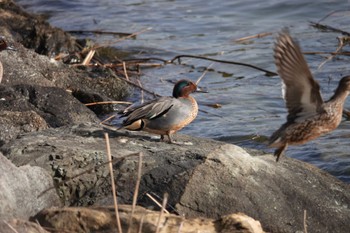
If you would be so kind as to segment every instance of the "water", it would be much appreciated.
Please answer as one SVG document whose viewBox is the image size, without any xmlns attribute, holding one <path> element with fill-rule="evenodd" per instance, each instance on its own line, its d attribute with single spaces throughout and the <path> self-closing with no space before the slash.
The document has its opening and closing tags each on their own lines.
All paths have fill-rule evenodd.
<svg viewBox="0 0 350 233">
<path fill-rule="evenodd" d="M 331 52 L 337 49 L 337 38 L 341 34 L 330 32 L 322 32 L 310 26 L 309 21 L 317 21 L 333 11 L 340 10 L 321 22 L 350 32 L 350 13 L 344 10 L 350 9 L 349 1 L 330 0 L 316 1 L 309 0 L 287 1 L 268 0 L 224 1 L 217 0 L 207 1 L 193 0 L 187 1 L 131 0 L 78 0 L 74 1 L 62 0 L 19 0 L 20 4 L 30 11 L 49 15 L 49 23 L 66 30 L 100 30 L 132 33 L 151 27 L 151 30 L 138 36 L 136 40 L 127 40 L 114 45 L 118 48 L 135 52 L 138 57 L 156 57 L 168 59 L 180 54 L 189 54 L 207 56 L 214 58 L 249 63 L 275 72 L 272 50 L 276 34 L 284 27 L 289 27 L 292 35 L 299 40 L 301 46 L 304 51 L 322 51 Z M 286 111 L 281 95 L 279 77 L 268 78 L 262 72 L 246 67 L 214 63 L 211 70 L 200 83 L 209 90 L 210 94 L 195 94 L 201 109 L 210 113 L 208 114 L 201 112 L 195 121 L 181 132 L 186 134 L 223 140 L 247 147 L 261 149 L 268 152 L 272 152 L 265 144 L 252 140 L 255 135 L 268 137 L 285 121 Z M 288 148 L 287 155 L 316 165 L 348 183 L 350 182 L 350 160 L 348 139 L 350 135 L 350 121 L 343 121 L 337 130 L 325 136 L 301 146 Z M 143 69 L 141 80 L 146 88 L 163 95 L 171 95 L 172 84 L 163 80 L 174 80 L 186 77 L 195 80 L 202 74 L 204 68 L 213 63 L 195 59 L 182 59 L 188 65 L 169 65 L 159 68 Z M 320 84 L 324 99 L 329 99 L 342 76 L 350 73 L 349 57 L 339 56 L 325 64 L 321 69 L 317 70 L 318 65 L 325 60 L 326 55 L 307 55 L 306 58 L 313 72 Z M 236 38 L 272 31 L 273 35 L 240 43 L 233 42 Z M 113 39 L 107 35 L 93 38 L 98 42 Z M 205 106 L 209 103 L 217 103 L 223 106 L 216 109 Z M 344 105 L 350 110 L 350 100 Z"/>
</svg>

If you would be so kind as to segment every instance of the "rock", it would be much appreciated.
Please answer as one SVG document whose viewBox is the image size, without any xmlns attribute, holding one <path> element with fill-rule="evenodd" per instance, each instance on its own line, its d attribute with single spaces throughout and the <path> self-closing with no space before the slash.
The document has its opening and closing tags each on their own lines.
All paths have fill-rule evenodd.
<svg viewBox="0 0 350 233">
<path fill-rule="evenodd" d="M 1 233 L 49 233 L 39 225 L 35 223 L 23 220 L 15 219 L 11 219 L 13 220 L 5 221 L 6 220 L 0 221 L 0 225 Z"/>
<path fill-rule="evenodd" d="M 243 149 L 236 146 L 212 140 L 176 135 L 176 139 L 183 142 L 192 141 L 183 145 L 174 145 L 151 139 L 148 134 L 143 133 L 115 132 L 109 131 L 115 178 L 119 203 L 131 203 L 137 178 L 138 160 L 138 152 L 143 153 L 141 182 L 139 192 L 138 204 L 150 208 L 159 208 L 145 194 L 150 194 L 159 201 L 165 192 L 169 193 L 168 209 L 172 212 L 191 217 L 206 217 L 217 219 L 224 215 L 242 212 L 260 221 L 265 231 L 272 232 L 292 232 L 303 231 L 304 223 L 304 210 L 306 210 L 306 225 L 314 232 L 346 232 L 350 225 L 350 185 L 341 182 L 332 176 L 309 164 L 288 157 L 277 164 L 271 154 L 252 156 Z M 73 205 L 86 205 L 93 204 L 100 205 L 111 204 L 112 200 L 107 168 L 105 163 L 105 142 L 102 128 L 91 123 L 72 127 L 64 127 L 27 134 L 2 146 L 0 150 L 17 165 L 29 164 L 41 166 L 53 174 L 55 180 L 62 181 L 58 189 L 60 193 L 66 193 L 66 203 Z"/>
<path fill-rule="evenodd" d="M 152 211 L 146 209 L 139 206 L 135 207 L 131 224 L 129 223 L 132 210 L 132 206 L 126 205 L 120 205 L 118 211 L 123 232 L 137 233 L 141 227 L 142 233 L 151 233 L 156 232 L 157 226 L 159 225 L 159 232 L 174 233 L 180 232 L 185 233 L 197 232 L 216 233 L 264 233 L 259 222 L 241 213 L 224 216 L 216 220 L 204 218 L 199 218 L 187 219 L 183 217 L 172 214 L 164 214 L 158 224 L 160 212 Z M 63 209 L 54 208 L 46 209 L 37 214 L 33 219 L 39 222 L 41 226 L 61 232 L 79 232 L 83 233 L 92 232 L 104 232 L 115 231 L 117 228 L 115 213 L 113 206 L 108 207 L 78 208 L 61 208 Z M 130 226 L 130 232 L 128 230 Z"/>
<path fill-rule="evenodd" d="M 24 132 L 29 132 L 41 130 L 48 128 L 46 121 L 39 115 L 35 112 L 30 110 L 21 112 L 19 111 L 10 111 L 2 110 L 0 113 L 0 128 L 2 129 L 0 132 L 0 145 L 4 144 L 11 139 Z"/>
<path fill-rule="evenodd" d="M 50 87 L 56 87 L 71 91 L 73 96 L 84 103 L 97 100 L 102 101 L 120 100 L 129 95 L 131 89 L 127 83 L 123 81 L 108 69 L 83 67 L 79 68 L 66 65 L 47 56 L 37 54 L 53 55 L 63 51 L 73 53 L 79 53 L 81 49 L 77 44 L 75 39 L 69 34 L 60 29 L 50 26 L 42 17 L 31 14 L 25 12 L 11 0 L 4 0 L 0 2 L 0 35 L 6 37 L 6 41 L 15 47 L 17 51 L 2 51 L 0 54 L 0 60 L 3 64 L 4 72 L 4 76 L 1 83 L 7 86 L 22 84 L 43 86 Z M 111 111 L 114 108 L 106 104 L 98 107 L 90 107 L 98 114 L 104 114 Z"/>
<path fill-rule="evenodd" d="M 27 48 L 34 49 L 37 53 L 46 55 L 57 54 L 61 52 L 73 52 L 77 50 L 77 45 L 75 39 L 61 29 L 55 28 L 49 25 L 42 16 L 36 16 L 33 14 L 29 14 L 11 0 L 2 0 L 0 3 L 0 27 L 4 27 L 15 33 L 14 35 L 14 39 L 25 45 Z"/>
<path fill-rule="evenodd" d="M 1 170 L 0 179 L 0 219 L 5 220 L 9 220 L 13 218 L 18 218 L 27 219 L 42 209 L 54 206 L 60 205 L 59 199 L 54 189 L 48 190 L 44 195 L 40 195 L 43 191 L 53 187 L 52 179 L 48 172 L 39 167 L 27 165 L 19 167 L 18 168 L 0 153 L 0 172 Z"/>
<path fill-rule="evenodd" d="M 0 108 L 7 111 L 23 112 L 24 111 L 31 111 L 35 112 L 43 118 L 49 127 L 58 127 L 70 124 L 74 124 L 86 122 L 99 122 L 99 121 L 95 114 L 82 104 L 69 93 L 61 88 L 53 87 L 47 87 L 31 85 L 15 85 L 10 87 L 4 86 L 0 86 Z"/>
</svg>

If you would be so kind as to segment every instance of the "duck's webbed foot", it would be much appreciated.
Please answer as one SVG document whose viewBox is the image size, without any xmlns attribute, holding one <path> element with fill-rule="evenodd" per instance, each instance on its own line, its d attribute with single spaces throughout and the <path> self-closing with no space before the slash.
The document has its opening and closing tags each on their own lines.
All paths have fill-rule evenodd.
<svg viewBox="0 0 350 233">
<path fill-rule="evenodd" d="M 167 134 L 168 140 L 167 142 L 171 144 L 175 143 L 174 142 L 171 135 L 169 134 Z M 165 137 L 165 135 L 161 135 L 160 141 L 162 142 L 166 142 Z"/>
<path fill-rule="evenodd" d="M 280 147 L 275 150 L 274 155 L 276 158 L 276 162 L 278 162 L 280 157 L 286 149 L 288 145 L 289 144 L 284 144 L 284 145 Z"/>
</svg>

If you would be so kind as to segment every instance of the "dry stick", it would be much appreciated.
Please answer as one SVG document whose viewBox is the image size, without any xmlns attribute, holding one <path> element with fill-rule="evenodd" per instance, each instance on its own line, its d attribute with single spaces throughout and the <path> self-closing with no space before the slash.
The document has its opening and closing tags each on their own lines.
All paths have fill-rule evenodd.
<svg viewBox="0 0 350 233">
<path fill-rule="evenodd" d="M 304 221 L 303 219 L 304 227 L 304 233 L 307 233 L 307 222 L 306 224 L 307 217 L 307 213 L 305 209 L 304 212 Z"/>
<path fill-rule="evenodd" d="M 337 12 L 338 11 L 333 11 L 329 13 L 318 21 L 317 23 L 319 23 L 327 18 L 333 14 Z"/>
<path fill-rule="evenodd" d="M 160 97 L 162 96 L 154 92 L 148 90 L 133 82 L 123 78 L 121 78 L 117 76 L 114 76 L 117 78 L 126 82 L 131 85 L 141 89 L 142 90 L 156 97 Z"/>
<path fill-rule="evenodd" d="M 340 30 L 342 29 L 335 28 L 331 26 L 317 23 L 314 22 L 310 22 L 310 25 L 318 29 L 331 31 L 343 34 L 343 35 L 350 36 L 350 33 L 346 31 Z"/>
<path fill-rule="evenodd" d="M 114 118 L 118 116 L 115 115 L 113 115 L 109 117 L 99 123 L 99 124 L 105 126 L 103 125 L 107 126 L 111 126 L 110 125 L 106 125 L 105 122 L 109 121 L 109 120 Z"/>
<path fill-rule="evenodd" d="M 14 227 L 4 220 L 3 221 L 13 232 L 18 233 L 18 232 Z"/>
<path fill-rule="evenodd" d="M 199 78 L 197 79 L 196 84 L 197 86 L 201 80 L 213 65 L 215 63 L 211 63 L 205 70 Z"/>
<path fill-rule="evenodd" d="M 142 215 L 141 220 L 140 218 L 140 223 L 138 231 L 138 233 L 142 233 L 142 229 L 145 216 L 146 215 Z"/>
<path fill-rule="evenodd" d="M 144 100 L 144 92 L 141 88 L 141 104 L 143 104 Z M 137 79 L 139 86 L 142 87 L 142 84 L 139 79 Z"/>
<path fill-rule="evenodd" d="M 263 69 L 253 65 L 244 63 L 231 61 L 215 59 L 201 56 L 189 55 L 180 55 L 176 56 L 168 62 L 173 63 L 174 63 L 175 60 L 179 60 L 179 64 L 180 62 L 180 58 L 184 57 L 191 58 L 192 58 L 207 60 L 222 63 L 238 65 L 244 66 L 259 70 L 265 72 L 267 76 L 277 76 L 277 73 Z"/>
<path fill-rule="evenodd" d="M 339 53 L 331 52 L 318 52 L 320 51 L 316 52 L 311 51 L 309 52 L 303 52 L 303 54 L 308 55 L 321 55 L 325 54 L 338 55 L 342 55 L 349 56 L 350 54 L 350 52 L 337 52 Z"/>
<path fill-rule="evenodd" d="M 162 204 L 161 209 L 158 220 L 157 224 L 156 233 L 159 233 L 161 220 L 165 211 L 165 207 L 167 203 L 168 197 L 168 193 L 165 193 L 164 196 Z"/>
<path fill-rule="evenodd" d="M 116 32 L 108 31 L 92 30 L 69 30 L 71 31 L 66 31 L 66 32 L 74 34 L 83 34 L 87 33 L 100 34 L 108 34 L 121 36 L 126 37 L 124 36 L 128 36 L 132 35 L 130 33 Z"/>
<path fill-rule="evenodd" d="M 133 104 L 131 102 L 123 101 L 104 101 L 102 102 L 96 102 L 84 104 L 86 106 L 100 105 L 103 104 L 125 104 L 129 105 Z"/>
<path fill-rule="evenodd" d="M 139 188 L 142 174 L 142 160 L 143 154 L 141 151 L 139 154 L 138 168 L 137 179 L 135 187 L 134 195 L 133 196 L 132 209 L 131 214 L 129 220 L 129 222 L 128 233 L 130 233 L 131 229 L 132 221 L 136 205 L 138 197 Z"/>
<path fill-rule="evenodd" d="M 319 20 L 318 23 L 319 23 L 327 18 L 335 13 L 349 11 L 347 10 L 337 10 L 333 11 L 328 14 Z"/>
<path fill-rule="evenodd" d="M 150 198 L 154 203 L 160 207 L 162 207 L 162 205 L 153 197 L 148 193 L 146 193 L 146 196 Z M 165 208 L 164 210 L 168 215 L 169 213 Z"/>
<path fill-rule="evenodd" d="M 338 48 L 336 49 L 335 54 L 331 55 L 318 66 L 318 70 L 321 69 L 322 66 L 327 62 L 334 58 L 339 51 L 343 48 L 345 44 L 344 45 L 344 40 L 341 38 L 337 37 L 338 41 Z"/>
<path fill-rule="evenodd" d="M 182 220 L 179 226 L 178 232 L 176 233 L 181 233 L 182 228 L 184 224 L 184 220 L 183 222 Z"/>
<path fill-rule="evenodd" d="M 262 33 L 258 34 L 245 37 L 243 37 L 239 39 L 234 40 L 234 42 L 241 42 L 247 40 L 253 39 L 256 38 L 260 38 L 268 36 L 274 34 L 270 32 L 265 32 L 267 33 Z"/>
<path fill-rule="evenodd" d="M 122 65 L 123 63 L 123 68 L 125 76 L 125 78 L 129 81 L 130 80 L 127 73 L 125 62 L 123 61 Z"/>
<path fill-rule="evenodd" d="M 122 233 L 122 229 L 120 220 L 119 216 L 117 199 L 116 192 L 116 187 L 115 187 L 113 171 L 112 160 L 110 148 L 109 137 L 108 133 L 104 133 L 106 142 L 107 156 L 109 163 L 109 170 L 111 179 L 112 193 L 113 193 L 114 209 L 115 211 L 117 224 L 118 230 L 119 233 Z"/>
<path fill-rule="evenodd" d="M 96 51 L 95 49 L 91 49 L 85 58 L 81 65 L 86 66 L 89 64 L 94 55 Z"/>
</svg>

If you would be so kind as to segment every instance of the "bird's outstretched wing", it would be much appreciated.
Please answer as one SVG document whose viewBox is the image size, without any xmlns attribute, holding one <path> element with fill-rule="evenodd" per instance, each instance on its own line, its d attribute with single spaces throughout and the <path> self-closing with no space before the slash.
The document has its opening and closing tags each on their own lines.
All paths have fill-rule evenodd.
<svg viewBox="0 0 350 233">
<path fill-rule="evenodd" d="M 274 54 L 275 62 L 277 67 L 277 71 L 283 82 L 283 94 L 286 104 L 289 113 L 287 117 L 288 121 L 296 121 L 301 120 L 305 117 L 309 117 L 315 114 L 319 111 L 321 111 L 321 107 L 323 103 L 318 82 L 313 77 L 298 44 L 291 38 L 288 31 L 284 30 L 279 36 L 275 45 Z"/>
</svg>

